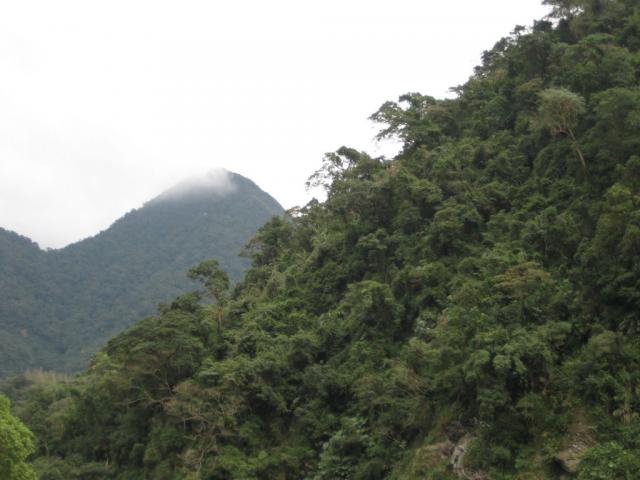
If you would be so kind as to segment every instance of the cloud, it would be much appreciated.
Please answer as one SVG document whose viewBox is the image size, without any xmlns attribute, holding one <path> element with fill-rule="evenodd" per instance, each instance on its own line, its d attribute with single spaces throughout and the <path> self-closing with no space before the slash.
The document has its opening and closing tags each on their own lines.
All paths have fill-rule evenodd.
<svg viewBox="0 0 640 480">
<path fill-rule="evenodd" d="M 388 152 L 371 141 L 378 128 L 366 119 L 385 101 L 414 90 L 439 97 L 447 94 L 449 87 L 465 82 L 483 51 L 518 24 L 528 24 L 549 10 L 537 0 L 488 0 L 484 2 L 443 2 L 366 0 L 313 2 L 247 0 L 240 2 L 121 0 L 106 2 L 32 0 L 0 2 L 0 226 L 15 230 L 49 247 L 61 247 L 102 230 L 131 209 L 139 207 L 183 178 L 219 165 L 252 179 L 286 208 L 305 204 L 310 198 L 304 187 L 307 177 L 319 168 L 324 154 L 346 145 L 380 156 Z M 224 193 L 225 177 L 214 173 L 207 184 Z"/>
<path fill-rule="evenodd" d="M 223 196 L 235 190 L 236 186 L 233 181 L 231 173 L 225 169 L 221 168 L 215 168 L 203 174 L 190 177 L 180 182 L 161 194 L 152 201 L 168 201 L 180 199 L 188 196 L 201 193 L 214 194 Z"/>
</svg>

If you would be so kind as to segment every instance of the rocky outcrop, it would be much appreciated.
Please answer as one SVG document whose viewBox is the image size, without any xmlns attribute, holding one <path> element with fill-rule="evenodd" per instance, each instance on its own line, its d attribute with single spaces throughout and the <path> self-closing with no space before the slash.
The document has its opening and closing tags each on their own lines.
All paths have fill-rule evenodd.
<svg viewBox="0 0 640 480">
<path fill-rule="evenodd" d="M 465 467 L 465 459 L 471 443 L 476 438 L 467 432 L 457 443 L 454 448 L 449 461 L 450 466 L 453 471 L 459 478 L 467 480 L 484 480 L 487 478 L 486 474 L 480 471 L 474 471 Z"/>
<path fill-rule="evenodd" d="M 586 450 L 592 447 L 596 443 L 593 428 L 588 422 L 585 415 L 582 411 L 578 411 L 575 416 L 569 430 L 565 448 L 557 453 L 554 458 L 555 460 L 565 472 L 574 475 L 578 472 L 578 468 Z"/>
<path fill-rule="evenodd" d="M 429 464 L 433 465 L 445 460 L 449 459 L 453 452 L 455 445 L 451 442 L 447 440 L 447 441 L 425 446 L 420 449 L 418 453 L 423 464 Z"/>
<path fill-rule="evenodd" d="M 488 476 L 484 472 L 470 468 L 465 462 L 472 443 L 476 437 L 470 433 L 468 429 L 459 422 L 454 421 L 444 427 L 443 433 L 444 441 L 423 446 L 415 451 L 410 469 L 413 478 L 422 478 L 435 468 L 447 468 L 462 480 L 488 480 Z"/>
</svg>

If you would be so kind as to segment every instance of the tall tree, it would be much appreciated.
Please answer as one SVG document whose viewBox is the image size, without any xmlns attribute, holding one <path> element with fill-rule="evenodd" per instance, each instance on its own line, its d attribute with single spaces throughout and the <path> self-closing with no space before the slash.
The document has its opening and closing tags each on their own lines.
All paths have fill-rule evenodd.
<svg viewBox="0 0 640 480">
<path fill-rule="evenodd" d="M 583 98 L 575 93 L 563 88 L 551 88 L 543 91 L 540 95 L 541 102 L 539 108 L 540 122 L 549 129 L 553 135 L 565 135 L 570 139 L 572 147 L 580 159 L 583 169 L 587 167 L 585 159 L 579 145 L 574 131 L 578 123 L 579 118 L 585 111 L 585 103 Z"/>
<path fill-rule="evenodd" d="M 22 422 L 11 413 L 9 400 L 0 394 L 0 477 L 4 480 L 35 480 L 36 476 L 34 471 L 30 465 L 26 462 L 26 458 L 34 451 L 33 438 L 32 434 Z"/>
<path fill-rule="evenodd" d="M 202 262 L 198 265 L 190 270 L 188 274 L 189 278 L 201 281 L 214 301 L 216 307 L 218 330 L 222 329 L 223 308 L 228 297 L 229 283 L 229 276 L 221 267 L 218 261 L 214 259 L 210 259 Z"/>
</svg>

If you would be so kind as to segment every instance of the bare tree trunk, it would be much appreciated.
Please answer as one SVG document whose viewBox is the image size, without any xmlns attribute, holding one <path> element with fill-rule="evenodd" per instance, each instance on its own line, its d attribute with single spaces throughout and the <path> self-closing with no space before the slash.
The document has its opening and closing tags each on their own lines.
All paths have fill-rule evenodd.
<svg viewBox="0 0 640 480">
<path fill-rule="evenodd" d="M 568 132 L 570 137 L 572 141 L 572 145 L 580 160 L 584 171 L 586 171 L 587 167 L 585 159 L 581 150 L 579 146 L 576 138 L 572 130 L 569 127 Z"/>
</svg>

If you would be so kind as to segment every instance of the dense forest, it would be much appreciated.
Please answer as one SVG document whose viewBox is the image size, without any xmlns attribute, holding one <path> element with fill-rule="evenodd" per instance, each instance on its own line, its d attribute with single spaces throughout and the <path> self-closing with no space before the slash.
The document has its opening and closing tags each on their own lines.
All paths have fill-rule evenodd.
<svg viewBox="0 0 640 480">
<path fill-rule="evenodd" d="M 244 245 L 264 222 L 283 211 L 277 202 L 248 179 L 234 173 L 212 172 L 196 179 L 187 180 L 127 214 L 101 233 L 61 249 L 44 251 L 27 238 L 0 228 L 0 377 L 34 368 L 75 371 L 86 367 L 92 354 L 110 338 L 143 317 L 155 313 L 157 304 L 195 286 L 184 275 L 185 270 L 205 257 L 216 256 L 234 280 L 238 279 L 250 263 L 239 255 Z"/>
<path fill-rule="evenodd" d="M 484 53 L 482 63 L 453 99 L 440 100 L 413 92 L 383 105 L 371 118 L 381 125 L 380 137 L 398 137 L 404 146 L 394 159 L 375 158 L 346 146 L 328 155 L 309 183 L 327 188 L 327 198 L 266 222 L 246 248 L 253 263 L 243 279 L 229 289 L 229 279 L 216 261 L 206 261 L 190 269 L 189 276 L 201 282 L 200 291 L 181 295 L 109 342 L 93 359 L 87 371 L 74 378 L 34 371 L 4 382 L 3 389 L 14 401 L 14 411 L 35 434 L 34 468 L 40 479 L 205 479 L 209 480 L 464 479 L 521 480 L 575 478 L 582 480 L 640 478 L 640 9 L 636 0 L 547 0 L 553 14 L 527 28 L 520 26 Z"/>
</svg>

